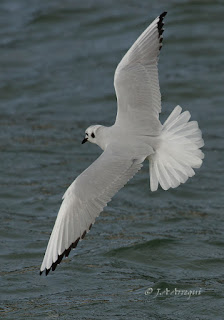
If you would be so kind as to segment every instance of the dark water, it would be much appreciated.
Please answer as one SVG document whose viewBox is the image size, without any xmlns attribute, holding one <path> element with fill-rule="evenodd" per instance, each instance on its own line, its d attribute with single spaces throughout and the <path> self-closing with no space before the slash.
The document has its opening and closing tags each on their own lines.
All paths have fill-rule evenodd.
<svg viewBox="0 0 224 320">
<path fill-rule="evenodd" d="M 224 68 L 224 5 L 223 1 L 172 0 L 168 1 L 102 1 L 68 1 L 0 0 L 0 128 L 1 258 L 1 319 L 8 319 L 219 319 L 223 319 L 224 309 L 224 251 L 223 172 Z M 39 277 L 39 269 L 64 191 L 77 175 L 85 169 L 101 152 L 95 145 L 80 145 L 85 129 L 91 124 L 100 123 L 109 125 L 113 123 L 116 112 L 116 101 L 113 86 L 113 76 L 116 65 L 128 48 L 149 23 L 164 10 L 168 11 L 163 49 L 161 53 L 159 69 L 163 103 L 163 120 L 177 104 L 190 111 L 193 119 L 199 121 L 205 141 L 204 151 L 206 156 L 203 166 L 192 179 L 177 189 L 165 192 L 160 190 L 155 193 L 149 191 L 148 168 L 146 164 L 141 172 L 118 194 L 99 218 L 89 234 L 76 250 L 52 275 Z M 166 290 L 200 290 L 191 297 L 175 294 L 156 296 L 157 289 Z M 152 295 L 144 295 L 147 288 L 154 288 Z"/>
</svg>

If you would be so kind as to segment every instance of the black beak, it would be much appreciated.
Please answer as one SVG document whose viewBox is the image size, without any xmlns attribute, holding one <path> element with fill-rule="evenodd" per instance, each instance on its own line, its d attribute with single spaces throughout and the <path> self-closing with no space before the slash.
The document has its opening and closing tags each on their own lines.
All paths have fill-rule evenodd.
<svg viewBox="0 0 224 320">
<path fill-rule="evenodd" d="M 84 138 L 82 142 L 82 144 L 83 144 L 89 140 L 86 138 Z"/>
</svg>

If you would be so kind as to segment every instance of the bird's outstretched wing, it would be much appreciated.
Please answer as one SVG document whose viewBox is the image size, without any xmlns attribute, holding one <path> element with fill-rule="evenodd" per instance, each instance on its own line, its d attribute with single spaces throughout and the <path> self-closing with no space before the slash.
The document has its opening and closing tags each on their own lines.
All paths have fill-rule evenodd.
<svg viewBox="0 0 224 320">
<path fill-rule="evenodd" d="M 141 168 L 143 159 L 128 159 L 114 154 L 107 148 L 98 159 L 81 174 L 77 178 L 70 186 L 65 193 L 63 197 L 63 201 L 58 214 L 46 251 L 40 270 L 40 274 L 45 270 L 47 275 L 51 269 L 54 271 L 56 267 L 61 261 L 64 256 L 67 257 L 72 249 L 76 247 L 79 241 L 84 238 L 85 234 L 89 231 L 96 218 L 118 190 L 122 188 L 134 175 Z"/>
<path fill-rule="evenodd" d="M 117 97 L 118 107 L 116 122 L 115 124 L 126 128 L 129 127 L 137 133 L 148 135 L 156 135 L 160 133 L 161 129 L 161 124 L 159 120 L 159 114 L 161 111 L 161 97 L 159 85 L 157 64 L 158 60 L 159 51 L 162 47 L 163 20 L 167 12 L 164 12 L 151 23 L 151 24 L 140 36 L 125 55 L 117 67 L 114 78 L 114 84 Z"/>
</svg>

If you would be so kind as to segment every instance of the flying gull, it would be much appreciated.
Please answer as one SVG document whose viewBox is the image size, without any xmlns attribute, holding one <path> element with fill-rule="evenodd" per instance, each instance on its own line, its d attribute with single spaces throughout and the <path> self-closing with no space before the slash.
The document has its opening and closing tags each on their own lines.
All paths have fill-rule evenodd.
<svg viewBox="0 0 224 320">
<path fill-rule="evenodd" d="M 63 258 L 68 256 L 70 252 L 86 235 L 103 209 L 115 194 L 141 169 L 143 161 L 149 159 L 150 187 L 152 191 L 157 191 L 159 183 L 164 190 L 177 187 L 195 174 L 193 169 L 201 166 L 204 155 L 200 149 L 204 144 L 201 132 L 196 121 L 189 121 L 191 116 L 188 111 L 182 112 L 181 106 L 176 106 L 163 125 L 158 118 L 161 111 L 161 97 L 159 85 L 157 64 L 159 52 L 162 46 L 163 22 L 166 12 L 164 12 L 152 22 L 131 47 L 116 68 L 114 79 L 114 83 L 117 99 L 117 113 L 116 120 L 113 126 L 107 127 L 100 125 L 91 125 L 85 132 L 85 138 L 81 143 L 90 142 L 98 145 L 103 151 L 99 158 L 77 177 L 64 194 L 63 199 L 47 248 L 40 270 L 40 275 L 44 270 L 47 276 L 50 270 L 54 271 Z"/>
</svg>

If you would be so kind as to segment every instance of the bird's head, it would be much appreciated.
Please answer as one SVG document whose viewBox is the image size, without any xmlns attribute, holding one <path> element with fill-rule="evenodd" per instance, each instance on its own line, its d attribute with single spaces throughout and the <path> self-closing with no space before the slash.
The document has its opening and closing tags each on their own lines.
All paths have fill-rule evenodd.
<svg viewBox="0 0 224 320">
<path fill-rule="evenodd" d="M 93 143 L 98 144 L 97 141 L 99 130 L 100 127 L 103 127 L 100 125 L 93 125 L 89 127 L 88 127 L 85 132 L 85 137 L 82 142 L 82 144 L 83 144 L 88 141 Z"/>
</svg>

